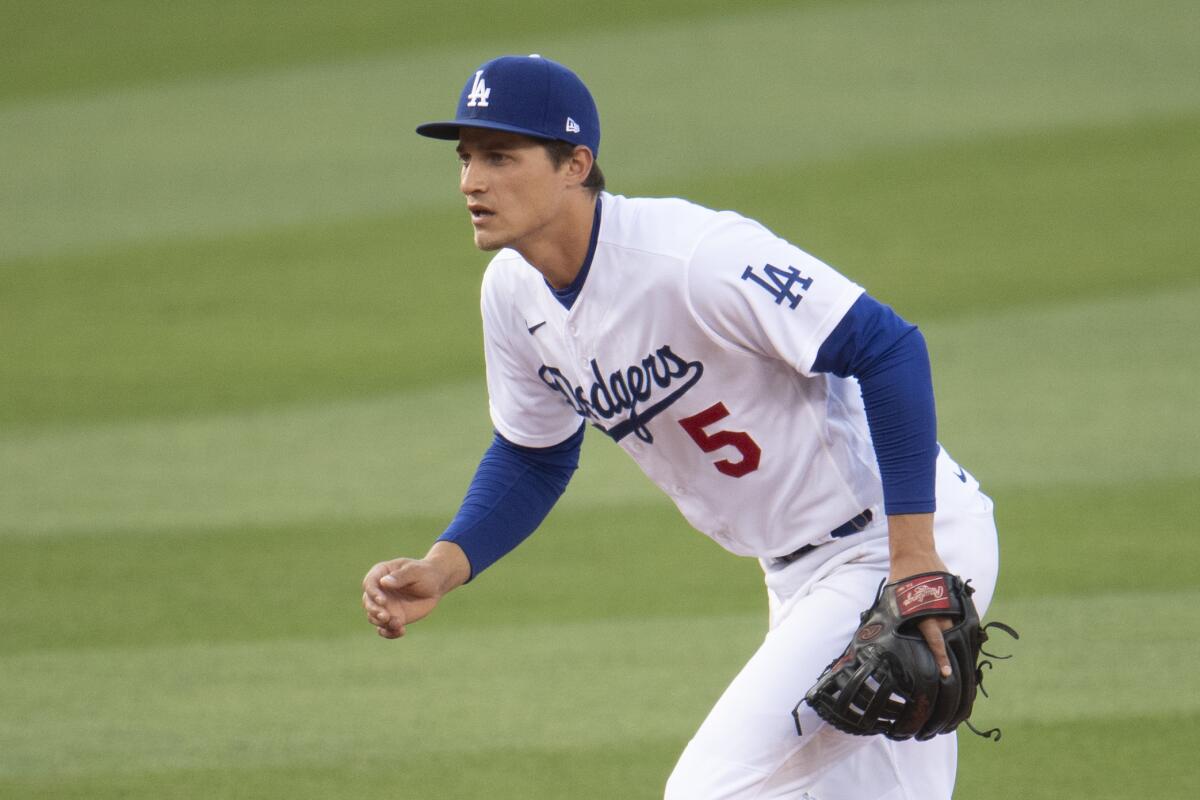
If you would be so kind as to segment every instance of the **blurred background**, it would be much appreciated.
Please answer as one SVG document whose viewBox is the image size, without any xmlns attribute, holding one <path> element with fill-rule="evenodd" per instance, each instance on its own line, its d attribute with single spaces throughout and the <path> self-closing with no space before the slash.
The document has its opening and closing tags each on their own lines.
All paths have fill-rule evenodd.
<svg viewBox="0 0 1200 800">
<path fill-rule="evenodd" d="M 589 434 L 580 472 L 541 532 L 397 642 L 379 641 L 359 612 L 359 579 L 374 561 L 422 553 L 452 515 L 490 433 L 482 375 L 477 287 L 487 256 L 473 249 L 451 146 L 414 136 L 414 125 L 450 114 L 466 76 L 490 56 L 536 52 L 571 65 L 596 94 L 604 127 L 601 164 L 616 194 L 677 195 L 750 215 L 856 280 L 923 327 L 933 355 L 941 440 L 996 499 L 1004 559 L 993 615 L 1022 631 L 974 714 L 978 725 L 1004 728 L 999 744 L 962 735 L 959 798 L 1200 797 L 1200 696 L 1192 674 L 1200 652 L 1200 538 L 1193 507 L 1200 494 L 1200 224 L 1200 12 L 1194 2 L 951 1 L 562 3 L 542 0 L 480 0 L 467 6 L 373 0 L 3 2 L 0 7 L 0 796 L 18 798 L 350 798 L 376 792 L 403 798 L 655 798 L 690 733 L 766 631 L 760 568 L 696 535 L 611 442 Z"/>
</svg>

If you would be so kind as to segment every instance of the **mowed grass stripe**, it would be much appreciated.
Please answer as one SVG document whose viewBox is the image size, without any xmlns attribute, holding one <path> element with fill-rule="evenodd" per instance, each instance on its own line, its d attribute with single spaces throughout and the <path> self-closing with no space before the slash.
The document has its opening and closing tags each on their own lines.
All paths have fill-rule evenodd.
<svg viewBox="0 0 1200 800">
<path fill-rule="evenodd" d="M 990 485 L 1034 487 L 1052 484 L 1107 485 L 1154 479 L 1193 478 L 1200 476 L 1200 452 L 1191 444 L 1200 440 L 1200 417 L 1187 411 L 1200 369 L 1200 285 L 1144 296 L 1131 295 L 986 315 L 926 325 L 939 393 L 939 436 L 962 462 L 973 465 Z"/>
<path fill-rule="evenodd" d="M 0 533 L 27 534 L 290 523 L 318 519 L 372 519 L 404 514 L 448 513 L 458 504 L 475 462 L 491 438 L 484 392 L 479 380 L 428 391 L 270 411 L 97 426 L 68 431 L 0 437 Z M 927 325 L 942 400 L 940 434 L 948 449 L 992 488 L 1193 478 L 1200 474 L 1200 455 L 1187 444 L 1200 436 L 1200 420 L 1178 411 L 1190 407 L 1195 374 L 1200 370 L 1200 347 L 1195 338 L 1200 287 L 1018 312 Z M 655 490 L 617 448 L 594 432 L 586 448 L 585 467 L 569 494 L 575 508 L 654 498 Z M 1131 365 L 1138 380 L 1113 365 Z M 1046 342 L 1053 342 L 1053 357 L 1046 359 Z"/>
<path fill-rule="evenodd" d="M 1002 741 L 997 744 L 963 733 L 959 739 L 960 762 L 955 797 L 1036 800 L 1124 800 L 1137 794 L 1162 800 L 1192 800 L 1200 795 L 1200 770 L 1196 769 L 1195 754 L 1200 744 L 1200 721 L 1195 713 L 1142 714 L 1135 709 L 1119 720 L 1087 720 L 1047 723 L 1023 722 L 1004 726 Z"/>
<path fill-rule="evenodd" d="M 335 637 L 364 624 L 358 603 L 360 579 L 371 564 L 388 557 L 422 554 L 450 517 L 446 514 L 361 521 L 333 519 L 276 527 L 184 528 L 5 538 L 0 566 L 0 654 L 104 648 L 141 648 L 201 642 L 244 642 Z M 524 620 L 584 621 L 760 612 L 764 604 L 761 571 L 755 560 L 734 558 L 688 527 L 666 498 L 616 500 L 602 507 L 573 500 L 570 493 L 537 534 L 438 611 L 439 625 L 487 629 Z M 1114 486 L 1048 486 L 995 492 L 1002 557 L 1000 600 L 1036 599 L 1048 593 L 1076 596 L 1142 591 L 1151 574 L 1156 586 L 1171 591 L 1194 589 L 1200 539 L 1181 523 L 1200 487 L 1200 480 L 1135 482 Z M 86 610 L 65 615 L 58 611 L 75 586 L 87 596 Z M 604 471 L 588 471 L 588 481 L 604 482 Z M 265 610 L 288 608 L 282 617 Z"/>
<path fill-rule="evenodd" d="M 989 317 L 1000 311 L 1132 294 L 1196 283 L 1193 254 L 1198 244 L 1189 213 L 1200 201 L 1200 184 L 1188 178 L 1200 172 L 1200 113 L 1136 119 L 1118 124 L 1082 126 L 934 143 L 792 169 L 777 167 L 687 181 L 674 190 L 708 205 L 736 208 L 840 269 L 916 322 L 975 316 Z"/>
<path fill-rule="evenodd" d="M 1200 66 L 1178 3 L 1159 3 L 1159 14 L 1112 0 L 1102 3 L 980 5 L 943 2 L 812 6 L 637 27 L 617 33 L 555 37 L 553 53 L 587 75 L 606 113 L 606 160 L 644 181 L 781 164 L 793 165 L 916 144 L 1195 111 L 1200 104 L 1197 83 L 1182 79 Z M 483 57 L 476 45 L 433 50 L 181 83 L 123 89 L 89 97 L 0 107 L 0 152 L 6 153 L 5 181 L 0 188 L 0 260 L 86 250 L 124 242 L 231 233 L 292 222 L 335 219 L 457 202 L 447 175 L 453 155 L 411 135 L 413 125 L 446 108 L 465 68 Z M 518 50 L 543 49 L 541 36 L 513 40 Z M 737 53 L 714 69 L 713 52 Z M 687 131 L 687 148 L 675 147 L 679 131 Z M 1093 24 L 1078 25 L 1084 9 Z"/>
<path fill-rule="evenodd" d="M 0 655 L 50 650 L 151 647 L 169 644 L 239 642 L 336 637 L 366 625 L 359 602 L 361 577 L 373 563 L 389 557 L 422 554 L 449 519 L 447 515 L 398 517 L 365 522 L 342 519 L 321 520 L 302 526 L 207 528 L 5 539 L 0 568 Z M 443 626 L 490 629 L 524 619 L 569 621 L 703 615 L 762 609 L 761 572 L 756 561 L 733 558 L 688 527 L 665 498 L 647 504 L 630 500 L 599 510 L 555 509 L 537 534 L 437 612 Z M 54 610 L 63 586 L 87 587 L 87 611 L 59 619 Z M 284 616 L 267 612 L 286 607 Z"/>
<path fill-rule="evenodd" d="M 126 800 L 137 797 L 171 800 L 194 798 L 325 800 L 369 796 L 380 792 L 381 774 L 398 776 L 388 783 L 388 795 L 406 800 L 432 797 L 487 797 L 496 800 L 568 797 L 578 800 L 656 800 L 682 746 L 677 736 L 659 741 L 644 737 L 618 744 L 579 746 L 563 743 L 544 747 L 498 746 L 485 752 L 423 753 L 419 759 L 365 757 L 348 758 L 335 764 L 264 765 L 58 776 L 42 775 L 0 780 L 0 792 L 30 800 Z M 1200 791 L 1200 775 L 1192 764 L 1196 746 L 1193 716 L 1136 716 L 1120 720 L 1120 730 L 1093 722 L 1008 725 L 1002 745 L 962 734 L 956 796 L 983 800 L 1016 797 L 1032 800 L 1126 800 L 1132 786 L 1161 800 L 1192 800 Z M 1137 776 L 1130 775 L 1128 764 L 1137 764 Z M 1162 738 L 1162 729 L 1181 733 Z"/>
<path fill-rule="evenodd" d="M 481 369 L 477 307 L 479 277 L 487 258 L 470 244 L 469 223 L 460 209 L 358 219 L 338 224 L 276 228 L 230 238 L 112 249 L 51 262 L 23 261 L 0 273 L 0 338 L 13 344 L 0 361 L 0 431 L 75 425 L 83 421 L 201 414 L 369 396 L 479 377 Z M 940 319 L 1159 289 L 1194 284 L 1190 255 L 1197 247 L 1186 214 L 1200 199 L 1182 175 L 1200 172 L 1200 117 L 1188 116 L 1106 128 L 1061 131 L 922 148 L 830 164 L 685 181 L 667 188 L 712 205 L 745 211 L 834 265 L 922 325 Z"/>
<path fill-rule="evenodd" d="M 355 634 L 323 640 L 228 644 L 201 643 L 180 647 L 22 655 L 2 660 L 6 683 L 0 692 L 6 712 L 0 731 L 0 774 L 105 772 L 122 762 L 124 770 L 303 763 L 336 763 L 344 758 L 383 757 L 398 750 L 409 753 L 486 751 L 500 743 L 542 746 L 568 741 L 581 746 L 642 737 L 681 736 L 695 724 L 735 667 L 730 651 L 747 651 L 764 630 L 765 619 L 757 616 L 498 626 L 463 636 L 432 621 L 400 643 L 384 643 L 363 622 Z M 389 717 L 389 735 L 380 737 L 363 724 L 383 713 Z M 53 740 L 73 754 L 67 765 L 43 744 Z M 704 635 L 716 627 L 727 635 Z"/>
<path fill-rule="evenodd" d="M 474 465 L 491 440 L 485 393 L 479 381 L 431 390 L 297 408 L 206 417 L 98 426 L 80 431 L 5 441 L 0 471 L 5 480 L 2 529 L 11 532 L 105 530 L 269 524 L 317 518 L 369 518 L 452 508 L 462 496 Z"/>
<path fill-rule="evenodd" d="M 242 236 L 117 249 L 43 263 L 25 261 L 12 270 L 0 270 L 0 338 L 12 344 L 0 361 L 0 428 L 7 432 L 133 417 L 189 416 L 206 412 L 359 397 L 477 378 L 482 368 L 478 311 L 479 282 L 487 258 L 472 246 L 468 216 L 458 210 L 356 219 L 350 223 L 272 229 Z"/>
<path fill-rule="evenodd" d="M 1143 591 L 1151 585 L 1170 590 L 1197 588 L 1195 564 L 1200 563 L 1200 537 L 1194 536 L 1194 527 L 1188 524 L 1195 497 L 1200 496 L 1200 476 L 1187 479 L 1130 481 L 1117 484 L 1099 483 L 1081 486 L 1052 483 L 1020 487 L 1002 487 L 990 493 L 995 497 L 1001 552 L 1000 597 L 1025 599 L 1050 594 L 1080 595 Z"/>
<path fill-rule="evenodd" d="M 347 760 L 386 758 L 393 753 L 485 752 L 498 746 L 543 748 L 567 741 L 579 747 L 686 736 L 765 633 L 763 613 L 547 624 L 513 623 L 465 633 L 429 621 L 400 644 L 379 641 L 365 629 L 357 635 L 318 640 L 42 653 L 3 658 L 5 680 L 0 695 L 7 713 L 0 727 L 0 774 L 8 776 L 122 771 L 337 763 Z M 1017 655 L 988 673 L 986 681 L 993 698 L 981 701 L 976 712 L 981 723 L 1013 724 L 1091 721 L 1098 725 L 1118 725 L 1129 716 L 1200 716 L 1200 698 L 1193 693 L 1163 692 L 1161 686 L 1186 686 L 1200 622 L 1181 620 L 1175 609 L 1195 606 L 1200 590 L 1077 597 L 1052 595 L 1001 604 L 994 613 L 1022 630 L 1020 643 L 996 634 L 993 647 Z M 387 737 L 363 723 L 382 714 L 389 724 Z"/>
<path fill-rule="evenodd" d="M 433 3 L 394 3 L 377 0 L 348 0 L 335 7 L 319 0 L 259 0 L 251 6 L 232 0 L 214 0 L 186 7 L 164 7 L 153 0 L 115 0 L 87 5 L 9 3 L 4 8 L 8 25 L 0 29 L 0 51 L 6 52 L 6 71 L 0 75 L 0 100 L 7 101 L 53 94 L 94 92 L 125 84 L 153 84 L 221 74 L 238 75 L 251 71 L 382 54 L 440 49 L 472 43 L 481 48 L 499 48 L 516 36 L 555 38 L 599 30 L 712 15 L 724 15 L 793 2 L 788 0 L 668 0 L 634 6 L 589 6 L 587 14 L 562 13 L 567 6 L 557 0 L 521 0 L 518 14 L 509 0 L 479 0 L 472 4 L 470 25 Z"/>
<path fill-rule="evenodd" d="M 229 798 L 233 800 L 325 800 L 368 796 L 380 792 L 381 774 L 396 776 L 388 785 L 388 795 L 406 800 L 432 797 L 487 797 L 496 800 L 565 797 L 581 800 L 654 800 L 662 796 L 662 786 L 683 745 L 677 737 L 655 740 L 644 737 L 617 744 L 573 746 L 566 742 L 544 747 L 498 746 L 485 752 L 425 753 L 397 768 L 396 762 L 404 756 L 347 758 L 337 763 L 239 766 L 0 778 L 0 792 L 29 800 L 126 800 L 137 797 L 171 800 Z M 1192 800 L 1200 791 L 1200 776 L 1192 763 L 1196 746 L 1193 716 L 1136 716 L 1120 720 L 1120 730 L 1093 722 L 1008 725 L 1002 745 L 962 734 L 956 795 L 983 800 L 1019 797 L 1031 800 L 1126 800 L 1132 786 L 1161 800 Z M 1181 733 L 1168 739 L 1160 735 L 1164 729 Z M 1131 776 L 1128 764 L 1137 764 L 1137 776 Z"/>
<path fill-rule="evenodd" d="M 0 780 L 0 792 L 27 800 L 128 800 L 141 797 L 165 800 L 228 798 L 232 800 L 327 800 L 368 797 L 382 792 L 400 800 L 421 800 L 432 797 L 508 800 L 569 797 L 575 800 L 656 800 L 683 745 L 677 736 L 662 740 L 643 737 L 624 742 L 593 745 L 559 742 L 542 747 L 508 746 L 501 743 L 486 751 L 422 753 L 419 759 L 408 760 L 403 754 L 385 757 L 373 754 L 329 763 L 273 765 L 250 765 L 77 775 L 42 775 Z M 387 726 L 386 711 L 368 721 L 374 724 L 381 716 Z"/>
<path fill-rule="evenodd" d="M 1151 590 L 1077 595 L 1057 594 L 1047 585 L 1045 594 L 1021 599 L 1004 599 L 1003 586 L 987 618 L 1008 622 L 1022 634 L 1016 643 L 1000 631 L 993 631 L 987 649 L 998 654 L 1015 654 L 1011 661 L 997 661 L 985 675 L 985 684 L 994 699 L 984 699 L 978 707 L 981 720 L 1048 723 L 1157 715 L 1200 715 L 1200 694 L 1182 698 L 1178 693 L 1162 693 L 1157 682 L 1146 682 L 1146 675 L 1164 676 L 1170 686 L 1179 680 L 1195 647 L 1194 640 L 1200 632 L 1200 620 L 1179 620 L 1176 609 L 1200 596 L 1196 586 L 1168 591 Z"/>
</svg>

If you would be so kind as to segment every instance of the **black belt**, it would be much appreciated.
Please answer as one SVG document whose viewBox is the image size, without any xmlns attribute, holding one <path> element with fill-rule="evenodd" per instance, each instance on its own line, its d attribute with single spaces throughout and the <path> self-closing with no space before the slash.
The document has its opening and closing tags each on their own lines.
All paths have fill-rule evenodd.
<svg viewBox="0 0 1200 800">
<path fill-rule="evenodd" d="M 871 510 L 867 509 L 830 532 L 830 536 L 834 538 L 842 538 L 861 531 L 867 527 L 873 519 L 874 515 Z M 793 562 L 817 549 L 818 544 L 807 544 L 788 554 L 774 558 L 773 561 L 788 563 Z"/>
</svg>

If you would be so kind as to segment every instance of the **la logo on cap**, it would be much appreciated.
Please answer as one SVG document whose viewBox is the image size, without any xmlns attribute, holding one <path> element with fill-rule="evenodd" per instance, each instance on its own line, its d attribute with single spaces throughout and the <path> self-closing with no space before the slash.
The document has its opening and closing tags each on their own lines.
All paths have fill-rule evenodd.
<svg viewBox="0 0 1200 800">
<path fill-rule="evenodd" d="M 586 146 L 597 154 L 600 140 L 600 122 L 595 103 L 589 91 L 578 76 L 566 67 L 536 54 L 528 56 L 500 56 L 484 63 L 467 73 L 456 102 L 454 119 L 418 125 L 416 131 L 421 135 L 444 140 L 458 140 L 464 127 L 501 131 L 543 140 L 563 141 Z"/>
<path fill-rule="evenodd" d="M 487 87 L 483 77 L 483 70 L 478 70 L 475 74 L 471 92 L 468 96 L 467 107 L 488 107 L 488 99 L 490 95 L 491 89 Z"/>
</svg>

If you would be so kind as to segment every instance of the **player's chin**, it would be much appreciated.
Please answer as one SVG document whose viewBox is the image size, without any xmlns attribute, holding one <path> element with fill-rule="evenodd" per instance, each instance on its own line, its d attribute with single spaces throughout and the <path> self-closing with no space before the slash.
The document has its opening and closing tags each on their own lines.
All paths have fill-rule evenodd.
<svg viewBox="0 0 1200 800">
<path fill-rule="evenodd" d="M 495 235 L 476 229 L 474 235 L 474 243 L 477 248 L 482 251 L 489 252 L 499 250 L 506 246 L 507 241 Z"/>
</svg>

